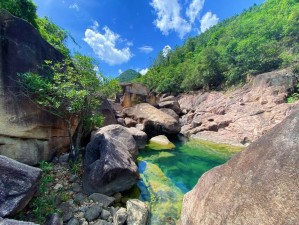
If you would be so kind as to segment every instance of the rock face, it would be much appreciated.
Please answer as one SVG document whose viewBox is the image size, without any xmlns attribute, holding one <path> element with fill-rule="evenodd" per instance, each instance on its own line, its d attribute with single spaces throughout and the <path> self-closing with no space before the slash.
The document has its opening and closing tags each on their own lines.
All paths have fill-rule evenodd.
<svg viewBox="0 0 299 225">
<path fill-rule="evenodd" d="M 37 190 L 38 183 L 41 177 L 41 170 L 18 162 L 12 159 L 0 155 L 0 217 L 4 217 L 14 215 L 25 207 L 31 199 Z"/>
<path fill-rule="evenodd" d="M 149 91 L 144 85 L 136 83 L 122 83 L 123 95 L 121 98 L 121 105 L 125 108 L 131 107 L 142 102 L 146 102 L 152 105 L 156 105 L 157 98 L 156 98 L 155 94 L 149 92 Z"/>
<path fill-rule="evenodd" d="M 144 126 L 144 131 L 150 136 L 152 136 L 162 134 L 176 134 L 180 132 L 180 126 L 178 122 L 171 116 L 159 110 L 149 104 L 145 103 L 141 103 L 133 107 L 128 108 L 123 111 L 125 115 L 136 120 L 138 124 L 143 124 Z"/>
<path fill-rule="evenodd" d="M 111 195 L 115 193 L 130 189 L 138 181 L 138 174 L 137 167 L 134 161 L 134 158 L 137 154 L 138 149 L 135 141 L 132 136 L 126 128 L 119 125 L 111 125 L 101 129 L 95 134 L 93 139 L 87 146 L 84 161 L 83 188 L 88 193 L 101 193 L 107 195 Z"/>
<path fill-rule="evenodd" d="M 107 126 L 113 124 L 117 124 L 117 121 L 115 117 L 112 105 L 108 100 L 102 97 L 101 100 L 101 104 L 99 108 L 99 112 L 104 116 L 104 119 L 103 126 Z"/>
<path fill-rule="evenodd" d="M 182 127 L 182 133 L 193 138 L 205 139 L 211 141 L 239 145 L 250 143 L 256 140 L 284 119 L 298 103 L 290 104 L 286 102 L 286 97 L 289 91 L 293 89 L 297 83 L 297 77 L 287 69 L 263 74 L 259 75 L 253 79 L 251 83 L 247 84 L 241 88 L 231 92 L 216 92 L 192 94 L 184 94 L 179 97 L 179 102 L 183 111 L 189 112 L 180 119 Z"/>
<path fill-rule="evenodd" d="M 16 82 L 18 73 L 30 72 L 38 72 L 39 66 L 43 64 L 44 60 L 52 60 L 54 61 L 63 59 L 63 55 L 56 50 L 44 40 L 40 36 L 36 30 L 28 23 L 23 20 L 13 16 L 4 10 L 0 10 L 0 38 L 1 42 L 0 47 L 0 154 L 13 158 L 21 162 L 32 165 L 36 164 L 41 160 L 49 160 L 58 149 L 68 146 L 68 141 L 67 132 L 64 123 L 51 115 L 41 111 L 29 100 L 19 95 L 19 87 Z"/>
<path fill-rule="evenodd" d="M 186 194 L 184 197 L 183 207 L 181 216 L 183 225 L 202 224 L 275 224 L 279 225 L 288 224 L 298 224 L 299 218 L 299 187 L 299 108 L 293 114 L 262 137 L 223 165 L 215 168 L 203 175 L 193 190 Z"/>
<path fill-rule="evenodd" d="M 180 105 L 176 97 L 172 96 L 168 96 L 164 97 L 162 96 L 159 101 L 159 104 L 158 104 L 160 108 L 165 108 L 172 109 L 175 113 L 179 115 L 180 113 L 181 115 L 181 110 Z"/>
</svg>

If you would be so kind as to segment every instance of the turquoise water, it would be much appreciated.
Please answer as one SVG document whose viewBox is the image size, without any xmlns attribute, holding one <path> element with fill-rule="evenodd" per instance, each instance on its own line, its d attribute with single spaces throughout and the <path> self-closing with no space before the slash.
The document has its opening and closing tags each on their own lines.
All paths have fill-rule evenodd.
<svg viewBox="0 0 299 225">
<path fill-rule="evenodd" d="M 179 219 L 183 195 L 194 187 L 201 175 L 214 167 L 224 163 L 233 156 L 237 152 L 241 149 L 234 147 L 214 144 L 206 142 L 192 141 L 184 143 L 178 141 L 175 143 L 176 148 L 172 150 L 161 151 L 153 150 L 148 147 L 140 152 L 138 168 L 142 179 L 138 185 L 141 191 L 141 199 L 148 202 L 148 204 L 151 209 L 151 215 L 150 224 L 175 224 L 176 220 Z"/>
</svg>

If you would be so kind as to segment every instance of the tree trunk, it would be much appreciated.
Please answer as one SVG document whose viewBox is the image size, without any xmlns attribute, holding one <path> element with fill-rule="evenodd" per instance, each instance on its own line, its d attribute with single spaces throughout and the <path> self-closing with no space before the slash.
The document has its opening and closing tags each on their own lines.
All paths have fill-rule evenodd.
<svg viewBox="0 0 299 225">
<path fill-rule="evenodd" d="M 75 161 L 76 157 L 76 151 L 73 140 L 72 130 L 72 126 L 71 121 L 66 121 L 68 133 L 69 141 L 70 150 L 69 161 Z"/>
</svg>

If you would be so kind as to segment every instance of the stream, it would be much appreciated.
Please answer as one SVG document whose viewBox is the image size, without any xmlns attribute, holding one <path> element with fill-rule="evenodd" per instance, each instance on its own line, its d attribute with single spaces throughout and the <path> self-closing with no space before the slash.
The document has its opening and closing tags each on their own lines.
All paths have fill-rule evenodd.
<svg viewBox="0 0 299 225">
<path fill-rule="evenodd" d="M 185 142 L 177 140 L 174 143 L 176 147 L 171 150 L 155 150 L 148 146 L 140 152 L 138 159 L 138 169 L 142 179 L 137 183 L 141 193 L 139 198 L 147 203 L 151 213 L 150 212 L 149 225 L 174 224 L 179 219 L 182 205 L 183 195 L 193 188 L 202 174 L 216 166 L 223 164 L 235 154 L 241 150 L 240 148 L 226 145 L 221 145 L 203 141 L 191 141 Z"/>
</svg>

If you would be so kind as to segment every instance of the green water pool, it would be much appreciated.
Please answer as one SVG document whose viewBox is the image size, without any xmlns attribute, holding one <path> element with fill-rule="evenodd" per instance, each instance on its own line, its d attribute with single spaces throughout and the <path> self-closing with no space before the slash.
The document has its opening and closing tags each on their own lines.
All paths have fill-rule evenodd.
<svg viewBox="0 0 299 225">
<path fill-rule="evenodd" d="M 153 225 L 158 224 L 174 224 L 179 219 L 183 196 L 187 192 L 193 188 L 202 174 L 216 166 L 223 164 L 237 152 L 241 150 L 240 148 L 231 146 L 214 144 L 209 142 L 201 141 L 191 141 L 185 142 L 175 141 L 176 148 L 172 150 L 167 150 L 161 151 L 153 150 L 148 147 L 141 151 L 138 160 L 138 164 L 139 172 L 142 178 L 138 184 L 141 194 L 140 199 L 147 202 L 151 212 L 149 224 Z"/>
</svg>

